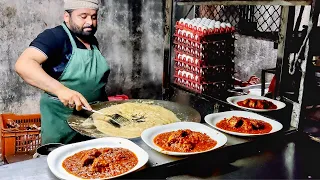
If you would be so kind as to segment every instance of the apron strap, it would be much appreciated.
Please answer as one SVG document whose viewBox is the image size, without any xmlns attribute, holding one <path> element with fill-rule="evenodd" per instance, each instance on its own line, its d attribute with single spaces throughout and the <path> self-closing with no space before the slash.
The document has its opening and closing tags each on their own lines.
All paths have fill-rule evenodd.
<svg viewBox="0 0 320 180">
<path fill-rule="evenodd" d="M 99 50 L 96 45 L 92 45 L 93 49 L 95 50 Z"/>
<path fill-rule="evenodd" d="M 70 31 L 66 25 L 65 24 L 64 22 L 62 25 L 62 26 L 66 33 L 67 33 L 71 43 L 72 47 L 75 48 L 77 47 L 76 43 Z"/>
</svg>

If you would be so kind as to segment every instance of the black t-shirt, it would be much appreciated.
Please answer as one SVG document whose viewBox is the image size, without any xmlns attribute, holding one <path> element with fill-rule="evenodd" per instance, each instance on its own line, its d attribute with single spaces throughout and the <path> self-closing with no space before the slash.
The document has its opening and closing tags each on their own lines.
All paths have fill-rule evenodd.
<svg viewBox="0 0 320 180">
<path fill-rule="evenodd" d="M 45 30 L 40 34 L 31 42 L 30 47 L 34 47 L 41 51 L 47 56 L 47 60 L 42 64 L 42 67 L 47 74 L 56 79 L 60 77 L 66 66 L 71 56 L 72 52 L 72 47 L 71 42 L 67 34 L 61 25 L 54 28 Z M 86 49 L 85 45 L 71 32 L 72 35 L 76 43 L 78 48 Z M 98 48 L 98 44 L 97 39 L 93 35 L 93 37 L 90 41 L 91 46 L 95 44 Z"/>
</svg>

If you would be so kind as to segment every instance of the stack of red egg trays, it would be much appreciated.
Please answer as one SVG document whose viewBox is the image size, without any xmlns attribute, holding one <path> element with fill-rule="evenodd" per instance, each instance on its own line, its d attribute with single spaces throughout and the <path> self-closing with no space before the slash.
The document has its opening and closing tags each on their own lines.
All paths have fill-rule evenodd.
<svg viewBox="0 0 320 180">
<path fill-rule="evenodd" d="M 189 58 L 181 58 L 181 56 L 178 52 L 174 60 L 174 83 L 189 89 L 198 93 L 215 93 L 227 90 L 232 83 L 232 79 L 234 72 L 233 65 L 221 65 L 209 66 L 203 65 L 203 61 L 199 60 L 197 64 Z"/>
<path fill-rule="evenodd" d="M 187 33 L 181 35 L 181 29 L 186 29 L 184 26 L 177 25 L 174 42 L 175 46 L 175 51 L 174 66 L 175 70 L 174 77 L 174 83 L 198 93 L 203 93 L 207 94 L 218 93 L 226 90 L 231 87 L 233 83 L 234 65 L 233 59 L 234 55 L 234 38 L 231 30 L 225 30 L 213 33 L 205 33 L 189 29 L 188 30 L 189 32 L 193 31 L 193 34 Z"/>
</svg>

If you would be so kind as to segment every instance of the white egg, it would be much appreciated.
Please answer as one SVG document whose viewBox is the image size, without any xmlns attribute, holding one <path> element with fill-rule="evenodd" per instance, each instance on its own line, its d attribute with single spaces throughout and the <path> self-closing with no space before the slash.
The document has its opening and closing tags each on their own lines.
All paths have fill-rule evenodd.
<svg viewBox="0 0 320 180">
<path fill-rule="evenodd" d="M 191 62 L 193 58 L 191 55 L 189 59 Z"/>
<path fill-rule="evenodd" d="M 214 27 L 219 29 L 220 28 L 220 24 L 215 24 L 215 26 Z"/>
<path fill-rule="evenodd" d="M 226 27 L 231 27 L 231 24 L 230 23 L 226 23 Z"/>
<path fill-rule="evenodd" d="M 185 58 L 185 62 L 188 62 L 188 56 L 186 54 Z"/>
<path fill-rule="evenodd" d="M 194 39 L 194 35 L 195 34 L 191 33 L 191 38 Z"/>
<path fill-rule="evenodd" d="M 221 23 L 221 27 L 224 28 L 226 27 L 226 23 L 222 22 L 224 23 Z"/>
<path fill-rule="evenodd" d="M 220 21 L 216 21 L 215 24 L 219 24 L 220 26 L 221 22 Z"/>
<path fill-rule="evenodd" d="M 195 38 L 196 41 L 197 39 L 198 41 L 199 37 L 196 33 Z"/>
<path fill-rule="evenodd" d="M 183 32 L 183 36 L 187 37 L 188 31 L 184 30 Z"/>
<path fill-rule="evenodd" d="M 191 71 L 194 72 L 194 66 L 191 66 Z"/>
</svg>

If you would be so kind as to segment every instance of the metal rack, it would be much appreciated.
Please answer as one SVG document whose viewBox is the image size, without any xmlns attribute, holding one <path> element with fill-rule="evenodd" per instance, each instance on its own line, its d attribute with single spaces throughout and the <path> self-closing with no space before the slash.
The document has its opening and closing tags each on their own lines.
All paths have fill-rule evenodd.
<svg viewBox="0 0 320 180">
<path fill-rule="evenodd" d="M 257 0 L 248 1 L 234 0 L 219 0 L 215 1 L 211 0 L 167 0 L 165 11 L 166 15 L 165 36 L 165 40 L 166 40 L 164 52 L 163 97 L 165 99 L 169 99 L 173 95 L 174 91 L 179 90 L 192 94 L 194 93 L 173 84 L 171 79 L 172 77 L 172 63 L 173 51 L 172 47 L 173 43 L 173 36 L 175 20 L 175 10 L 176 6 L 187 6 L 191 7 L 188 13 L 192 11 L 197 15 L 197 9 L 202 5 L 214 5 L 226 7 L 226 6 L 235 8 L 239 10 L 239 12 L 249 11 L 252 13 L 254 9 L 252 6 L 259 6 L 258 8 L 264 5 L 272 6 L 278 13 L 278 18 L 271 19 L 271 22 L 275 24 L 274 28 L 270 29 L 270 24 L 267 24 L 267 29 L 261 30 L 262 25 L 260 25 L 259 37 L 263 34 L 272 35 L 271 38 L 265 38 L 276 42 L 278 51 L 276 66 L 274 70 L 276 78 L 276 95 L 272 98 L 276 98 L 292 105 L 290 126 L 297 129 L 301 127 L 302 120 L 300 121 L 305 115 L 303 110 L 307 103 L 305 96 L 306 88 L 306 78 L 311 75 L 309 71 L 314 53 L 312 53 L 310 37 L 317 25 L 319 13 L 319 3 L 315 0 Z M 288 96 L 284 87 L 289 75 L 288 72 L 290 67 L 286 66 L 289 64 L 289 56 L 293 53 L 295 54 L 295 58 L 291 64 L 295 64 L 298 85 L 295 91 L 295 97 Z M 303 5 L 301 6 L 311 5 L 310 17 L 308 26 L 304 31 L 299 32 L 296 26 L 300 27 L 301 17 L 299 17 L 294 27 L 295 5 Z M 224 106 L 231 106 L 225 102 L 225 97 L 217 97 L 205 95 L 193 94 L 198 97 L 205 99 L 210 102 L 213 101 Z M 240 13 L 241 19 L 244 19 L 248 22 L 253 19 L 247 14 L 244 15 Z M 241 33 L 245 34 L 246 30 L 241 32 L 241 27 L 236 27 Z M 253 35 L 251 29 L 251 35 L 257 38 L 257 34 Z M 255 8 L 256 12 L 262 12 Z M 239 18 L 238 21 L 232 23 L 239 23 Z M 259 25 L 255 24 L 257 29 Z M 281 13 L 278 12 L 280 8 Z M 270 12 L 268 15 L 271 16 Z"/>
</svg>

